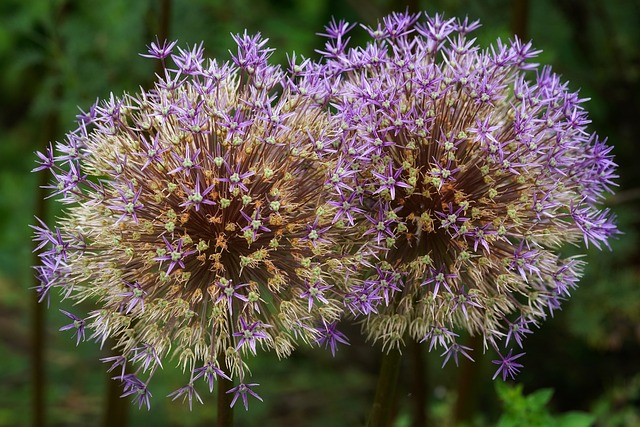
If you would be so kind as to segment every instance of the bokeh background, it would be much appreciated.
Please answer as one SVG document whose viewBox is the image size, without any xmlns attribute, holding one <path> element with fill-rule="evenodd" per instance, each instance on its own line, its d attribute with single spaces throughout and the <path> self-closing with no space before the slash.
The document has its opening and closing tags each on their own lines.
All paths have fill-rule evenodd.
<svg viewBox="0 0 640 427">
<path fill-rule="evenodd" d="M 574 296 L 526 342 L 525 369 L 517 379 L 522 389 L 491 382 L 494 366 L 476 350 L 476 362 L 441 368 L 441 357 L 411 345 L 405 352 L 400 385 L 394 408 L 397 426 L 484 426 L 499 425 L 628 426 L 640 426 L 640 248 L 638 241 L 640 214 L 640 0 L 435 0 L 431 1 L 351 0 L 1 0 L 0 5 L 0 426 L 97 426 L 104 425 L 203 426 L 215 424 L 215 398 L 201 392 L 206 404 L 189 407 L 163 397 L 181 385 L 181 374 L 166 365 L 164 375 L 156 375 L 151 412 L 111 398 L 118 393 L 99 359 L 110 354 L 91 341 L 76 346 L 70 334 L 56 332 L 66 322 L 54 297 L 49 309 L 34 302 L 30 224 L 34 215 L 52 218 L 60 207 L 43 199 L 46 174 L 31 174 L 36 152 L 73 129 L 78 107 L 87 110 L 97 99 L 150 86 L 156 64 L 138 55 L 155 37 L 177 39 L 182 47 L 203 41 L 208 55 L 228 60 L 232 33 L 258 31 L 270 39 L 274 61 L 284 63 L 288 51 L 313 57 L 324 41 L 316 35 L 332 17 L 371 24 L 390 11 L 410 10 L 480 19 L 483 25 L 475 34 L 482 46 L 517 33 L 544 51 L 538 61 L 552 65 L 588 102 L 593 131 L 609 138 L 620 166 L 617 194 L 606 202 L 617 214 L 623 235 L 612 243 L 612 251 L 588 251 L 588 270 Z M 248 413 L 239 407 L 235 414 L 237 426 L 355 426 L 363 423 L 372 399 L 380 350 L 357 340 L 339 350 L 335 358 L 320 350 L 302 350 L 283 362 L 265 354 L 251 360 L 253 374 L 265 403 L 252 400 Z M 479 346 L 470 338 L 466 345 Z"/>
</svg>

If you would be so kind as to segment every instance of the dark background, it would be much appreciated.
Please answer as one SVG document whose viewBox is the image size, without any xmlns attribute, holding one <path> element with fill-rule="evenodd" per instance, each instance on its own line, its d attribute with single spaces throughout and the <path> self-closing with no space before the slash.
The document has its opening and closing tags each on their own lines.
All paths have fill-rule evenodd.
<svg viewBox="0 0 640 427">
<path fill-rule="evenodd" d="M 617 214 L 623 235 L 612 244 L 613 251 L 588 250 L 589 267 L 579 289 L 557 314 L 525 342 L 524 370 L 518 379 L 527 394 L 546 387 L 555 391 L 547 410 L 555 414 L 578 410 L 591 413 L 596 426 L 640 426 L 640 302 L 638 237 L 640 190 L 639 144 L 640 128 L 640 0 L 519 0 L 362 1 L 358 0 L 163 0 L 1 0 L 0 13 L 0 425 L 92 426 L 104 424 L 110 385 L 104 366 L 98 359 L 109 354 L 90 341 L 76 345 L 70 334 L 56 332 L 65 321 L 54 295 L 49 311 L 34 304 L 30 224 L 35 214 L 52 220 L 60 206 L 43 201 L 43 174 L 31 174 L 36 152 L 73 129 L 78 106 L 86 111 L 97 99 L 151 85 L 155 62 L 138 56 L 156 36 L 178 39 L 181 47 L 204 41 L 207 55 L 226 60 L 232 41 L 229 33 L 261 32 L 276 50 L 273 61 L 284 63 L 286 51 L 311 56 L 324 42 L 316 35 L 332 17 L 371 24 L 390 11 L 410 10 L 480 19 L 483 25 L 475 34 L 483 48 L 496 39 L 518 33 L 544 51 L 539 62 L 552 65 L 588 102 L 592 129 L 609 138 L 620 166 L 617 194 L 606 202 Z M 372 397 L 380 351 L 366 343 L 353 341 L 350 347 L 341 347 L 334 359 L 321 350 L 304 350 L 279 363 L 272 355 L 261 355 L 251 361 L 253 377 L 265 402 L 250 401 L 250 411 L 236 410 L 237 426 L 348 426 L 362 424 Z M 504 410 L 491 379 L 495 367 L 488 357 L 476 357 L 476 363 L 442 369 L 439 354 L 426 354 L 426 348 L 407 347 L 396 406 L 396 426 L 421 425 L 413 413 L 416 400 L 426 408 L 431 425 L 493 425 Z M 163 397 L 183 384 L 182 374 L 165 362 L 165 373 L 154 378 L 151 412 L 126 404 L 128 425 L 187 426 L 214 425 L 216 400 L 201 388 L 205 404 L 193 409 Z M 354 41 L 363 33 L 355 30 Z M 44 365 L 32 363 L 40 357 Z"/>
</svg>

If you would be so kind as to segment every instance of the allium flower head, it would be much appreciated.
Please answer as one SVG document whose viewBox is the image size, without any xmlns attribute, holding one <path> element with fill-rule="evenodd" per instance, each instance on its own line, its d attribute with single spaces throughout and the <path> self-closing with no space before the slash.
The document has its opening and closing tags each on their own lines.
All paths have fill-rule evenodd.
<svg viewBox="0 0 640 427">
<path fill-rule="evenodd" d="M 217 376 L 239 379 L 238 393 L 246 407 L 246 393 L 257 396 L 246 382 L 246 355 L 273 348 L 281 357 L 289 354 L 299 340 L 318 344 L 334 339 L 326 336 L 340 316 L 339 296 L 345 285 L 329 276 L 344 277 L 344 260 L 328 249 L 341 231 L 332 222 L 334 215 L 324 197 L 324 177 L 329 163 L 318 159 L 333 137 L 327 114 L 305 98 L 290 93 L 283 71 L 267 63 L 271 50 L 265 47 L 266 39 L 245 34 L 234 37 L 238 47 L 231 62 L 223 63 L 204 58 L 201 45 L 171 53 L 175 43 L 152 43 L 148 56 L 167 61 L 165 73 L 149 91 L 99 101 L 79 122 L 79 129 L 42 155 L 38 170 L 49 169 L 54 176 L 53 192 L 67 207 L 53 229 L 41 222 L 33 228 L 43 264 L 36 267 L 43 299 L 51 288 L 60 288 L 64 296 L 83 303 L 78 310 L 95 305 L 85 318 L 62 311 L 75 322 L 61 329 L 75 328 L 78 341 L 88 329 L 101 344 L 111 337 L 121 355 L 105 359 L 125 385 L 125 395 L 134 395 L 140 405 L 149 405 L 149 380 L 170 356 L 190 374 L 188 384 L 171 395 L 200 401 L 193 382 L 203 377 L 210 387 Z M 228 369 L 218 362 L 223 354 Z"/>
<path fill-rule="evenodd" d="M 596 206 L 613 187 L 616 174 L 610 146 L 585 128 L 589 122 L 584 101 L 550 69 L 530 62 L 539 52 L 517 38 L 482 50 L 467 33 L 478 27 L 478 23 L 435 16 L 418 23 L 419 15 L 396 13 L 386 17 L 376 28 L 365 27 L 372 40 L 362 47 L 346 47 L 348 23 L 333 23 L 323 35 L 329 40 L 321 53 L 324 61 L 306 66 L 308 74 L 321 75 L 335 83 L 313 98 L 328 100 L 343 129 L 336 155 L 339 159 L 326 182 L 333 195 L 334 220 L 354 224 L 357 235 L 368 237 L 378 255 L 364 271 L 361 282 L 353 285 L 346 304 L 356 316 L 366 316 L 365 329 L 371 339 L 382 341 L 386 347 L 400 346 L 407 335 L 445 348 L 446 360 L 460 353 L 471 358 L 456 340 L 458 330 L 481 335 L 487 344 L 497 349 L 499 340 L 520 344 L 525 332 L 557 308 L 581 275 L 581 260 L 561 257 L 559 250 L 565 243 L 608 246 L 608 238 L 618 233 L 611 213 Z M 516 369 L 502 368 L 506 376 Z"/>
</svg>

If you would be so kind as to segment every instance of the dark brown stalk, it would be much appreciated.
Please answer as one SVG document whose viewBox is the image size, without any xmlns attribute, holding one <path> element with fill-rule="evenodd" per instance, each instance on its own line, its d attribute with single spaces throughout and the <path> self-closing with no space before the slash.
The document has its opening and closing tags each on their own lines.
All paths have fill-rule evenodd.
<svg viewBox="0 0 640 427">
<path fill-rule="evenodd" d="M 40 296 L 35 292 L 32 292 L 32 309 L 31 340 L 31 381 L 33 389 L 32 392 L 32 427 L 42 427 L 45 425 L 46 413 L 45 397 L 46 375 L 44 363 L 46 303 L 39 303 Z M 46 193 L 42 187 L 46 185 L 49 174 L 44 173 L 39 173 L 38 186 L 36 194 L 35 216 L 44 219 L 47 215 L 47 205 L 45 201 Z M 44 132 L 50 137 L 53 133 L 54 124 L 48 124 L 55 120 L 51 119 L 45 122 L 48 129 Z M 38 265 L 40 261 L 36 253 L 33 254 L 33 265 Z M 39 285 L 38 279 L 34 276 L 34 287 Z"/>
<path fill-rule="evenodd" d="M 474 404 L 476 400 L 474 396 L 477 374 L 477 364 L 463 356 L 460 364 L 458 380 L 456 388 L 457 392 L 457 396 L 455 405 L 453 409 L 453 415 L 454 425 L 457 425 L 469 419 L 474 409 Z M 467 344 L 472 350 L 469 354 L 476 355 L 481 354 L 482 348 L 482 342 L 480 334 L 468 338 Z"/>
<path fill-rule="evenodd" d="M 128 415 L 128 411 L 131 404 L 129 400 L 121 397 L 122 391 L 123 393 L 121 382 L 112 378 L 122 373 L 118 370 L 116 370 L 107 374 L 106 400 L 105 411 L 103 415 L 103 427 L 119 426 L 123 427 L 127 425 Z M 108 340 L 107 343 L 108 348 L 112 348 L 114 343 L 112 340 Z M 112 351 L 112 356 L 118 355 L 118 352 Z"/>
<path fill-rule="evenodd" d="M 401 362 L 401 354 L 399 350 L 392 349 L 383 354 L 381 364 L 374 400 L 367 423 L 367 427 L 389 427 L 391 424 L 394 405 Z"/>
<path fill-rule="evenodd" d="M 31 355 L 32 409 L 32 426 L 37 427 L 43 427 L 46 423 L 46 378 L 45 361 L 46 327 L 46 301 L 38 302 L 41 296 L 33 291 L 32 296 Z M 45 199 L 48 191 L 44 188 L 51 175 L 42 171 L 38 175 L 38 187 L 35 191 L 35 201 L 34 216 L 46 221 L 49 212 L 48 205 Z M 45 116 L 42 131 L 38 138 L 42 143 L 38 149 L 44 151 L 47 143 L 56 139 L 58 135 L 58 110 L 53 106 Z M 59 51 L 59 45 L 54 28 L 49 28 L 51 42 L 47 53 L 51 58 L 51 65 L 47 70 L 52 75 L 60 72 L 55 65 Z M 61 97 L 62 88 L 57 84 L 53 91 L 51 103 L 55 105 Z M 33 252 L 32 265 L 40 265 L 40 260 L 38 254 Z M 38 287 L 40 283 L 34 274 L 33 279 L 34 287 Z"/>
<path fill-rule="evenodd" d="M 511 23 L 511 32 L 515 35 L 522 40 L 527 41 L 528 33 L 529 7 L 529 0 L 513 0 L 512 8 Z"/>
<path fill-rule="evenodd" d="M 227 392 L 233 388 L 233 381 L 218 376 L 217 383 L 217 427 L 233 427 L 233 408 L 231 408 L 231 402 L 233 395 Z M 224 354 L 220 353 L 218 357 L 218 363 L 220 368 L 226 373 L 230 373 L 225 360 Z"/>
<path fill-rule="evenodd" d="M 412 427 L 425 427 L 429 426 L 429 422 L 428 418 L 429 412 L 428 391 L 427 393 L 428 383 L 428 375 L 424 360 L 424 353 L 421 345 L 414 340 L 410 340 L 409 350 L 411 357 L 411 389 L 413 405 L 413 414 Z"/>
<path fill-rule="evenodd" d="M 169 39 L 171 16 L 172 0 L 162 0 L 160 5 L 159 22 L 158 38 L 161 43 Z M 164 76 L 164 63 L 157 60 L 156 69 L 156 73 L 160 76 Z"/>
</svg>

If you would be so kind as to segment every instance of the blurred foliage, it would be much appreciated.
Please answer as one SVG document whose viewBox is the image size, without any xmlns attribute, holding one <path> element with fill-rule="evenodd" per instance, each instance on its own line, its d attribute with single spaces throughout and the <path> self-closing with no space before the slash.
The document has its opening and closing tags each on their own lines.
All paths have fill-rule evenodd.
<svg viewBox="0 0 640 427">
<path fill-rule="evenodd" d="M 582 412 L 574 411 L 558 415 L 552 415 L 547 408 L 553 394 L 553 390 L 549 389 L 540 389 L 526 396 L 523 395 L 523 389 L 522 385 L 511 387 L 501 382 L 496 382 L 496 390 L 499 398 L 504 407 L 504 411 L 497 423 L 497 427 L 517 427 L 521 426 L 536 427 L 590 427 L 593 423 L 594 417 Z"/>
<path fill-rule="evenodd" d="M 34 153 L 72 128 L 79 107 L 86 111 L 96 100 L 150 85 L 156 64 L 138 55 L 157 35 L 168 29 L 168 39 L 178 39 L 181 46 L 203 42 L 208 55 L 226 59 L 232 43 L 229 33 L 262 32 L 276 50 L 274 60 L 284 64 L 288 51 L 313 57 L 323 41 L 315 35 L 333 17 L 372 24 L 390 10 L 423 10 L 480 19 L 484 26 L 475 34 L 484 47 L 499 37 L 510 38 L 515 0 L 372 0 L 192 0 L 188 1 L 124 0 L 2 0 L 0 8 L 0 292 L 0 426 L 28 425 L 31 387 L 29 366 L 32 263 L 29 223 L 33 222 L 40 176 L 28 173 L 34 166 Z M 635 116 L 640 109 L 640 2 L 636 0 L 530 0 L 526 32 L 543 51 L 539 62 L 552 64 L 581 96 L 593 99 L 588 105 L 594 129 L 610 138 L 620 165 L 620 189 L 608 202 L 618 214 L 623 235 L 613 243 L 611 251 L 588 250 L 586 275 L 568 303 L 527 341 L 520 386 L 492 385 L 490 356 L 478 355 L 471 371 L 448 366 L 441 370 L 438 355 L 425 355 L 426 402 L 433 425 L 456 425 L 463 373 L 474 383 L 469 425 L 534 425 L 630 427 L 640 425 L 640 244 L 638 240 L 640 187 L 639 148 L 640 123 Z M 355 340 L 332 358 L 322 351 L 305 350 L 282 362 L 268 355 L 252 360 L 252 369 L 266 403 L 251 402 L 250 412 L 236 411 L 237 426 L 342 426 L 363 423 L 373 392 L 379 351 Z M 48 426 L 99 426 L 104 411 L 107 374 L 98 359 L 108 354 L 91 341 L 76 347 L 70 335 L 56 332 L 64 321 L 54 297 L 47 312 L 46 357 Z M 180 374 L 168 365 L 153 391 L 152 412 L 130 408 L 130 425 L 210 426 L 215 419 L 215 399 L 203 391 L 204 403 L 190 412 L 187 406 L 163 397 L 180 385 Z M 414 396 L 408 392 L 414 369 L 407 361 L 399 394 L 397 426 L 411 426 Z M 167 29 L 162 26 L 163 4 L 171 5 Z M 48 203 L 49 217 L 61 207 Z M 357 42 L 364 32 L 355 30 L 352 41 Z"/>
</svg>

